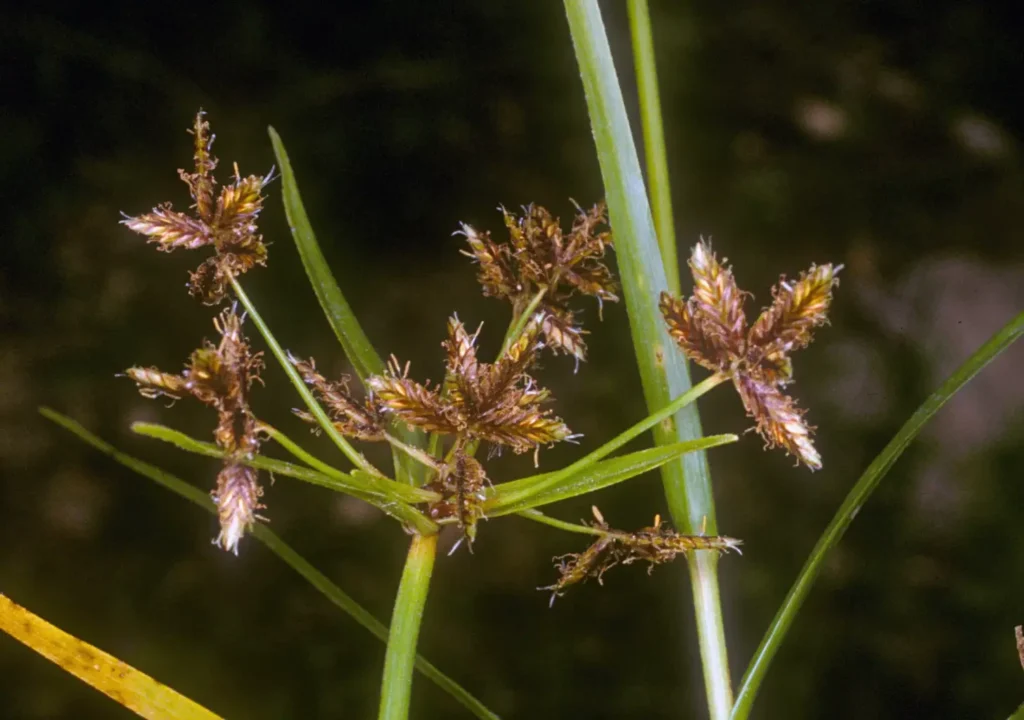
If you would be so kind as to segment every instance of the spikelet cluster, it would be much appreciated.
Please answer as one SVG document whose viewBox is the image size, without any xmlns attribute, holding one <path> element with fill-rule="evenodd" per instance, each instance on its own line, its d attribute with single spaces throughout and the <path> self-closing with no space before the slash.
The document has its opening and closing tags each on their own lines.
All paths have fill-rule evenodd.
<svg viewBox="0 0 1024 720">
<path fill-rule="evenodd" d="M 485 296 L 504 298 L 512 303 L 515 316 L 521 315 L 537 292 L 546 289 L 539 308 L 544 314 L 542 329 L 547 345 L 552 351 L 573 356 L 578 362 L 586 359 L 585 332 L 568 304 L 575 294 L 596 297 L 600 304 L 618 301 L 616 284 L 604 260 L 605 251 L 612 246 L 604 203 L 599 203 L 588 211 L 579 209 L 570 232 L 563 232 L 559 220 L 542 207 L 529 204 L 518 217 L 501 207 L 510 241 L 500 243 L 493 240 L 489 232 L 480 232 L 467 225 L 462 226 L 461 232 L 467 239 L 469 250 L 464 252 L 479 264 L 478 278 Z"/>
<path fill-rule="evenodd" d="M 262 494 L 257 471 L 241 462 L 258 454 L 260 445 L 259 424 L 249 405 L 248 398 L 250 389 L 263 367 L 262 353 L 253 353 L 242 331 L 243 319 L 231 308 L 222 312 L 213 322 L 221 338 L 217 346 L 207 341 L 192 354 L 181 374 L 165 373 L 155 368 L 131 367 L 124 374 L 135 382 L 141 394 L 149 398 L 167 397 L 177 399 L 190 396 L 215 409 L 218 419 L 214 434 L 216 444 L 227 453 L 212 496 L 217 506 L 221 530 L 215 542 L 225 550 L 237 553 L 239 541 L 256 520 Z"/>
<path fill-rule="evenodd" d="M 546 314 L 538 311 L 528 322 L 520 335 L 512 340 L 495 363 L 483 363 L 477 357 L 476 341 L 479 330 L 471 335 L 455 315 L 448 321 L 448 335 L 442 346 L 446 352 L 446 380 L 439 385 L 422 384 L 408 377 L 408 366 L 403 369 L 393 358 L 386 373 L 367 378 L 367 386 L 379 411 L 389 418 L 407 425 L 453 438 L 452 446 L 445 460 L 439 462 L 437 476 L 427 486 L 442 495 L 442 500 L 428 509 L 435 519 L 456 518 L 472 540 L 476 522 L 481 516 L 482 489 L 487 480 L 483 467 L 472 456 L 470 448 L 481 442 L 490 443 L 493 449 L 509 448 L 516 453 L 537 451 L 541 446 L 575 438 L 565 423 L 541 407 L 551 396 L 547 390 L 539 387 L 529 373 L 543 344 L 540 340 Z"/>
<path fill-rule="evenodd" d="M 134 231 L 145 236 L 162 251 L 169 252 L 182 248 L 189 249 L 212 247 L 216 253 L 203 262 L 191 275 L 189 292 L 207 305 L 219 304 L 226 295 L 231 278 L 244 273 L 256 265 L 266 265 L 267 249 L 257 228 L 256 221 L 264 203 L 263 189 L 270 180 L 270 175 L 241 177 L 236 165 L 233 182 L 218 189 L 213 173 L 218 160 L 210 153 L 214 137 L 203 112 L 198 111 L 192 131 L 194 138 L 194 173 L 179 169 L 179 175 L 188 187 L 193 202 L 191 215 L 173 210 L 171 203 L 161 204 L 148 213 L 132 217 L 126 215 L 122 223 Z"/>
<path fill-rule="evenodd" d="M 773 301 L 749 328 L 743 305 L 748 294 L 738 288 L 731 270 L 717 259 L 709 244 L 702 240 L 693 250 L 689 263 L 694 280 L 693 295 L 684 301 L 662 292 L 660 306 L 670 333 L 688 358 L 713 371 L 725 374 L 731 378 L 749 416 L 756 420 L 756 429 L 770 447 L 782 447 L 813 471 L 821 467 L 821 458 L 811 440 L 812 429 L 804 419 L 804 413 L 782 389 L 792 381 L 791 353 L 810 344 L 813 330 L 827 322 L 827 315 L 840 266 L 814 264 L 794 282 L 783 277 L 773 290 Z"/>
<path fill-rule="evenodd" d="M 605 572 L 617 565 L 628 565 L 638 561 L 649 562 L 648 572 L 653 571 L 654 566 L 670 562 L 680 555 L 696 550 L 713 550 L 724 553 L 731 551 L 740 552 L 741 541 L 723 536 L 682 535 L 674 531 L 656 515 L 651 526 L 632 532 L 611 529 L 596 506 L 591 508 L 596 520 L 590 525 L 601 531 L 596 541 L 580 553 L 570 553 L 555 558 L 555 566 L 559 573 L 559 579 L 555 584 L 540 589 L 552 591 L 551 604 L 571 586 L 595 577 L 600 585 Z"/>
<path fill-rule="evenodd" d="M 470 335 L 454 315 L 448 322 L 448 339 L 442 344 L 447 353 L 446 383 L 434 387 L 411 380 L 393 363 L 389 372 L 367 378 L 367 384 L 385 411 L 401 422 L 430 431 L 510 448 L 517 453 L 531 451 L 538 447 L 571 438 L 571 433 L 564 423 L 540 405 L 551 397 L 548 391 L 539 387 L 527 372 L 542 345 L 538 340 L 544 320 L 544 313 L 537 313 L 529 322 L 521 334 L 494 364 L 479 362 L 476 352 L 476 334 Z"/>
</svg>

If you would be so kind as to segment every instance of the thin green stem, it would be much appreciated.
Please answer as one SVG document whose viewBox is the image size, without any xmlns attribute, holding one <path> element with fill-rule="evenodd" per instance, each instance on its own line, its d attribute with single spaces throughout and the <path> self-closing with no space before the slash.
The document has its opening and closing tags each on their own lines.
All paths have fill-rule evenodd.
<svg viewBox="0 0 1024 720">
<path fill-rule="evenodd" d="M 384 476 L 381 472 L 366 460 L 337 430 L 323 409 L 314 397 L 292 364 L 288 356 L 276 339 L 237 280 L 232 277 L 232 285 L 236 295 L 259 330 L 267 344 L 297 391 L 322 429 L 334 443 L 356 467 L 371 475 Z"/>
<path fill-rule="evenodd" d="M 294 441 L 276 428 L 264 422 L 259 422 L 259 429 L 289 453 L 312 468 L 327 475 L 341 472 L 306 451 Z"/>
<path fill-rule="evenodd" d="M 597 0 L 565 0 L 565 6 L 583 85 L 605 189 L 625 300 L 642 384 L 649 411 L 656 411 L 690 388 L 689 373 L 682 355 L 675 351 L 657 304 L 660 293 L 669 287 L 624 102 Z M 702 550 L 691 556 L 694 600 L 709 713 L 713 720 L 726 720 L 731 710 L 732 694 L 720 604 L 713 601 L 719 596 L 716 564 L 696 561 Z M 676 527 L 688 535 L 705 525 L 709 534 L 718 534 L 711 480 L 705 453 L 689 453 L 661 468 L 666 497 Z M 690 406 L 654 429 L 658 445 L 695 439 L 702 435 L 697 407 Z"/>
<path fill-rule="evenodd" d="M 567 522 L 551 517 L 536 509 L 528 509 L 515 514 L 529 520 L 574 533 L 601 536 L 605 536 L 609 534 L 608 532 L 597 528 L 581 524 Z"/>
<path fill-rule="evenodd" d="M 542 287 L 533 295 L 528 303 L 525 307 L 513 320 L 510 324 L 506 332 L 499 358 L 505 354 L 510 346 L 519 338 L 532 316 L 543 299 L 547 291 L 548 287 Z"/>
<path fill-rule="evenodd" d="M 416 647 L 436 554 L 438 535 L 414 535 L 412 540 L 396 598 L 387 645 L 381 692 L 379 720 L 406 720 L 409 712 L 413 671 L 416 654 Z"/>
<path fill-rule="evenodd" d="M 380 640 L 387 641 L 388 628 L 301 556 L 265 525 L 257 523 L 250 532 L 254 537 L 292 568 L 330 601 Z M 208 493 L 159 468 L 120 451 L 87 430 L 75 420 L 46 407 L 38 409 L 42 415 L 123 466 L 165 488 L 214 515 L 218 512 Z M 416 657 L 416 668 L 476 716 L 485 720 L 498 720 L 498 716 L 462 687 L 421 656 Z"/>
<path fill-rule="evenodd" d="M 645 418 L 589 454 L 560 470 L 545 476 L 543 480 L 517 491 L 502 494 L 502 505 L 511 505 L 527 499 L 561 483 L 566 478 L 579 473 L 626 444 L 646 431 L 660 424 L 727 379 L 724 375 L 714 374 L 676 398 L 662 409 Z"/>
<path fill-rule="evenodd" d="M 666 148 L 659 93 L 650 14 L 647 0 L 628 0 L 627 5 L 631 30 L 644 142 L 648 189 L 650 195 L 654 221 L 669 291 L 677 297 L 680 293 L 680 282 Z"/>
<path fill-rule="evenodd" d="M 810 591 L 829 553 L 839 542 L 865 503 L 894 464 L 922 428 L 945 403 L 992 360 L 1024 333 L 1024 313 L 1020 313 L 981 347 L 934 392 L 930 395 L 868 467 L 853 487 L 818 541 L 772 622 L 753 657 L 740 687 L 732 715 L 733 720 L 744 720 L 748 717 L 761 684 L 774 657 Z"/>
</svg>

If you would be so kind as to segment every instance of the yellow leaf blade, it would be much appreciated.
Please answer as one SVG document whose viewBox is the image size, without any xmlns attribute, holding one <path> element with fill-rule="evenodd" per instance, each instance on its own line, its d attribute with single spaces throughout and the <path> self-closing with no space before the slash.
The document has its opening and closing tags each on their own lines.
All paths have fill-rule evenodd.
<svg viewBox="0 0 1024 720">
<path fill-rule="evenodd" d="M 184 696 L 105 652 L 65 632 L 0 594 L 0 629 L 68 672 L 142 717 L 166 720 L 222 720 L 218 716 Z"/>
</svg>

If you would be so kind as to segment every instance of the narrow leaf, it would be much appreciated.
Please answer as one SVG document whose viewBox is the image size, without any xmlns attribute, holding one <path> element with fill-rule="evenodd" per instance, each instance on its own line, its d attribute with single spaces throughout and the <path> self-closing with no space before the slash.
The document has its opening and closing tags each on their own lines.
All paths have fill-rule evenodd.
<svg viewBox="0 0 1024 720">
<path fill-rule="evenodd" d="M 219 716 L 115 657 L 65 632 L 0 594 L 0 629 L 52 662 L 141 717 L 156 720 L 219 720 Z"/>
<path fill-rule="evenodd" d="M 298 251 L 310 282 L 331 327 L 361 380 L 370 375 L 383 373 L 384 364 L 357 320 L 335 279 L 320 248 L 303 203 L 289 158 L 282 140 L 274 128 L 269 126 L 268 130 L 282 178 L 282 194 L 287 219 Z"/>
<path fill-rule="evenodd" d="M 349 360 L 363 382 L 369 375 L 382 374 L 385 365 L 358 321 L 335 279 L 320 248 L 302 201 L 290 160 L 282 140 L 273 127 L 267 127 L 282 177 L 282 192 L 285 211 L 296 246 L 310 282 L 327 319 Z M 411 480 L 421 479 L 423 474 L 417 465 L 401 454 L 394 452 L 395 469 Z M 395 430 L 404 443 L 421 448 L 425 446 L 425 434 L 402 425 L 396 425 Z"/>
<path fill-rule="evenodd" d="M 732 716 L 733 720 L 746 720 L 764 677 L 778 649 L 793 623 L 799 610 L 810 591 L 829 553 L 839 542 L 858 513 L 893 465 L 924 426 L 941 407 L 992 360 L 1024 333 L 1024 313 L 1020 313 L 973 354 L 935 391 L 930 395 L 868 467 L 854 486 L 815 546 L 767 631 L 748 668 L 737 696 Z"/>
<path fill-rule="evenodd" d="M 379 639 L 386 642 L 388 637 L 388 628 L 307 561 L 265 525 L 258 524 L 253 528 L 252 535 L 297 572 L 330 601 Z M 83 441 L 122 465 L 147 478 L 209 512 L 216 515 L 216 508 L 208 495 L 185 481 L 150 464 L 123 453 L 90 432 L 74 420 L 49 408 L 39 408 L 43 416 L 72 433 Z M 497 720 L 498 716 L 467 691 L 421 656 L 417 655 L 416 668 L 475 715 L 485 720 Z"/>
<path fill-rule="evenodd" d="M 632 478 L 659 467 L 678 458 L 685 453 L 707 449 L 736 441 L 738 436 L 727 434 L 707 437 L 696 440 L 651 448 L 593 464 L 578 473 L 561 478 L 556 484 L 546 485 L 541 492 L 531 494 L 530 489 L 547 481 L 554 473 L 547 473 L 496 485 L 492 498 L 485 505 L 487 516 L 494 517 L 510 514 L 560 501 L 608 487 Z"/>
</svg>

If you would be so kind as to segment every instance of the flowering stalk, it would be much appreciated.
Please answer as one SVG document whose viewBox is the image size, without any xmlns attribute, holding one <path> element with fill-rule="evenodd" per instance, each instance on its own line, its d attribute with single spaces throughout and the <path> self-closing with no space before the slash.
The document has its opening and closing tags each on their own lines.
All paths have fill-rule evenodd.
<svg viewBox="0 0 1024 720">
<path fill-rule="evenodd" d="M 437 549 L 437 534 L 421 535 L 413 535 L 396 599 L 387 644 L 378 718 L 382 720 L 405 720 L 408 716 L 417 642 Z"/>
<path fill-rule="evenodd" d="M 656 307 L 657 297 L 668 285 L 630 127 L 597 0 L 565 0 L 565 8 L 581 74 L 606 193 L 612 227 L 618 239 L 617 251 L 621 277 L 636 355 L 648 411 L 655 412 L 691 388 L 686 365 L 668 356 L 670 341 Z M 717 555 L 698 551 L 689 557 L 696 619 L 709 710 L 712 720 L 726 719 L 733 701 L 721 609 L 718 599 Z M 704 453 L 692 453 L 662 468 L 663 485 L 675 525 L 688 534 L 695 534 L 705 523 L 708 533 L 717 534 L 717 525 L 709 470 Z M 690 405 L 654 430 L 655 442 L 664 444 L 695 439 L 703 435 L 695 405 Z"/>
</svg>

